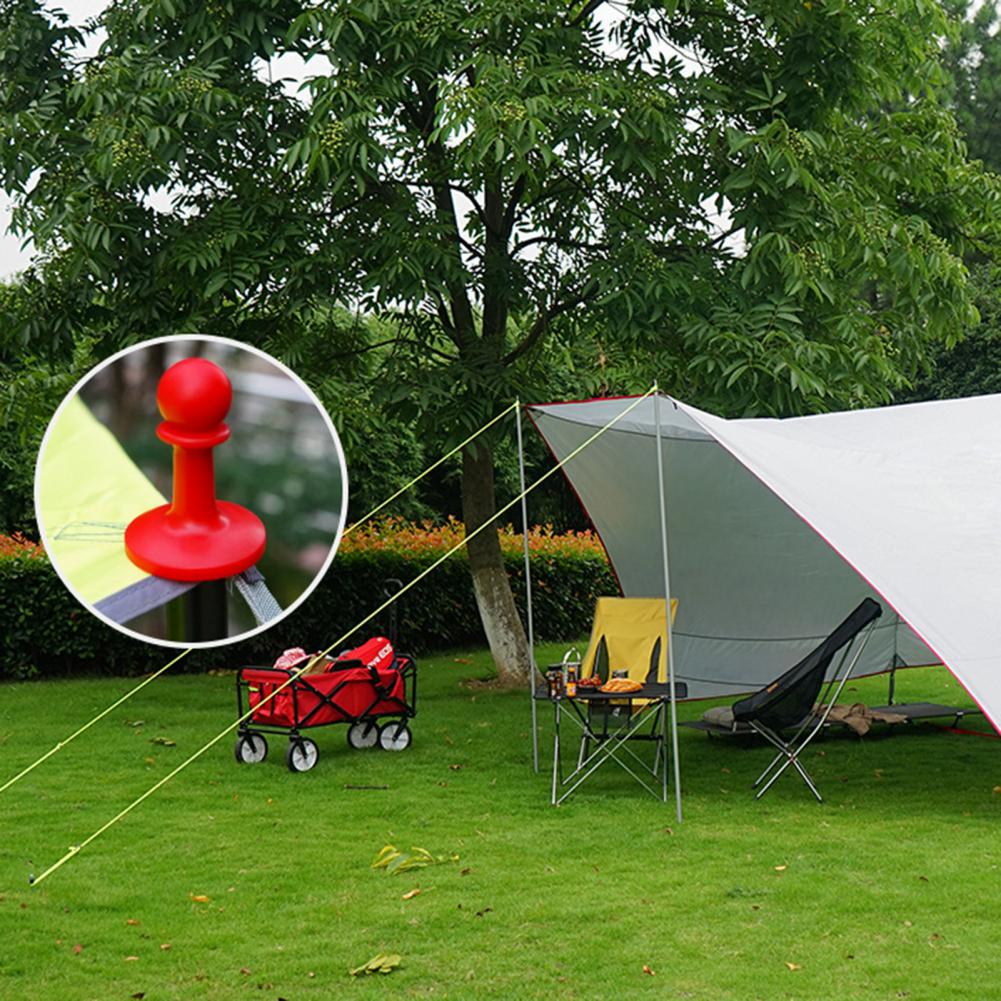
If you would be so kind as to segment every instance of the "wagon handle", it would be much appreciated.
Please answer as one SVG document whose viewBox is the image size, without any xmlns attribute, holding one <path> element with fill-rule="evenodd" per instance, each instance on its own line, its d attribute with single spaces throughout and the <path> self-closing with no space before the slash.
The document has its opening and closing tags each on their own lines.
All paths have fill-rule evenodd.
<svg viewBox="0 0 1001 1001">
<path fill-rule="evenodd" d="M 399 602 L 395 602 L 389 607 L 388 638 L 395 650 L 398 644 Z M 397 578 L 384 579 L 382 588 L 384 597 L 391 599 L 403 589 L 403 581 Z"/>
</svg>

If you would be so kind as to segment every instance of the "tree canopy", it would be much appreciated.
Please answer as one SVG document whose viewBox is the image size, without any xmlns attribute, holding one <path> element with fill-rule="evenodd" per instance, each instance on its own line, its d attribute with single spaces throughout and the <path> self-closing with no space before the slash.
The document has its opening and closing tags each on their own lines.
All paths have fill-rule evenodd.
<svg viewBox="0 0 1001 1001">
<path fill-rule="evenodd" d="M 42 276 L 55 308 L 27 327 L 32 341 L 103 320 L 123 339 L 198 326 L 263 339 L 317 296 L 399 314 L 408 328 L 394 360 L 423 387 L 415 402 L 427 409 L 467 386 L 466 403 L 510 393 L 509 373 L 554 327 L 606 329 L 605 352 L 637 343 L 658 355 L 661 381 L 701 393 L 728 382 L 727 409 L 782 410 L 879 398 L 927 338 L 947 336 L 970 317 L 959 252 L 989 235 L 996 186 L 966 163 L 955 123 L 935 102 L 937 43 L 947 24 L 935 2 L 687 3 L 450 2 L 362 0 L 316 5 L 289 0 L 116 2 L 97 20 L 107 37 L 94 57 L 76 56 L 77 34 L 33 0 L 4 0 L 2 119 L 4 186 L 18 198 L 17 223 L 43 251 Z M 304 93 L 273 77 L 289 52 L 308 60 Z"/>
</svg>

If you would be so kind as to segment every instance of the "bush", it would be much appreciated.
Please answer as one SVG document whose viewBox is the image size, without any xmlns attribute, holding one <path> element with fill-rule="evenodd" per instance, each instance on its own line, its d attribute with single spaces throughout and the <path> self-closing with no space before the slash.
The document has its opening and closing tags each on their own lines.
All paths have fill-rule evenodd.
<svg viewBox="0 0 1001 1001">
<path fill-rule="evenodd" d="M 463 526 L 453 519 L 440 526 L 410 524 L 392 519 L 361 527 L 345 537 L 329 573 L 301 609 L 264 635 L 270 650 L 283 643 L 323 649 L 383 603 L 383 582 L 393 578 L 408 583 L 463 540 Z M 532 572 L 534 621 L 537 640 L 569 640 L 588 632 L 597 595 L 618 593 L 618 587 L 598 538 L 589 532 L 555 535 L 547 528 L 534 528 L 528 537 Z M 485 640 L 474 598 L 465 550 L 461 548 L 400 600 L 399 644 L 417 654 L 450 647 L 484 645 Z M 519 611 L 525 620 L 523 537 L 508 527 L 501 532 L 502 551 Z M 376 631 L 389 631 L 389 611 L 359 629 L 354 640 Z"/>
<path fill-rule="evenodd" d="M 0 622 L 0 678 L 25 679 L 46 675 L 91 672 L 119 674 L 142 673 L 163 662 L 164 649 L 131 639 L 107 626 L 81 606 L 65 587 L 52 568 L 41 546 L 18 535 L 10 537 L 0 536 Z"/>
<path fill-rule="evenodd" d="M 327 576 L 296 612 L 264 633 L 230 647 L 194 652 L 170 670 L 194 671 L 254 662 L 270 664 L 285 647 L 325 648 L 384 603 L 383 582 L 394 577 L 406 585 L 462 540 L 463 527 L 453 520 L 439 527 L 388 520 L 361 527 L 345 537 Z M 14 679 L 82 672 L 141 674 L 160 666 L 173 655 L 167 649 L 129 639 L 82 609 L 56 576 L 40 547 L 21 538 L 0 538 L 0 612 L 6 625 L 0 640 L 0 676 Z M 590 532 L 557 535 L 547 528 L 535 528 L 529 535 L 536 639 L 570 641 L 589 631 L 596 596 L 619 592 L 599 540 Z M 460 549 L 400 599 L 399 645 L 418 655 L 445 648 L 486 644 L 474 598 L 465 551 Z M 522 536 L 508 527 L 501 532 L 501 546 L 520 613 L 525 616 Z M 375 633 L 390 631 L 390 613 L 387 609 L 338 645 L 346 648 Z"/>
</svg>

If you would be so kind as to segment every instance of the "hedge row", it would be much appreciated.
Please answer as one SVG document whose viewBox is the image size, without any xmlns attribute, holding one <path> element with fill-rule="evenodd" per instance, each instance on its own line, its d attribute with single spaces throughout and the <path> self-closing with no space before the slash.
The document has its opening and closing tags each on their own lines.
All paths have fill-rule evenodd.
<svg viewBox="0 0 1001 1001">
<path fill-rule="evenodd" d="M 40 547 L 21 539 L 0 539 L 0 678 L 19 679 L 55 674 L 87 673 L 140 674 L 160 666 L 169 655 L 163 648 L 130 639 L 84 611 L 63 586 Z M 190 654 L 176 670 L 196 671 L 251 662 L 270 662 L 286 647 L 325 648 L 384 602 L 383 582 L 394 578 L 406 584 L 462 540 L 462 526 L 454 521 L 440 527 L 385 521 L 354 531 L 346 537 L 326 577 L 296 612 L 264 633 L 233 646 Z M 597 595 L 617 593 L 617 585 L 598 540 L 589 532 L 558 535 L 539 527 L 529 534 L 536 636 L 540 640 L 571 640 L 588 631 Z M 475 603 L 465 553 L 461 549 L 402 598 L 399 604 L 399 645 L 417 655 L 440 649 L 486 644 Z M 523 537 L 508 529 L 501 532 L 502 550 L 520 613 L 524 615 Z M 388 610 L 340 645 L 345 647 L 390 627 Z"/>
</svg>

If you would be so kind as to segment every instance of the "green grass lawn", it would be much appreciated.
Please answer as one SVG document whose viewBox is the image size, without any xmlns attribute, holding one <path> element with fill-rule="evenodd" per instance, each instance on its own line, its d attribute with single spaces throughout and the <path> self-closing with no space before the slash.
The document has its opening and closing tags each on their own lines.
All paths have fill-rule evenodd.
<svg viewBox="0 0 1001 1001">
<path fill-rule="evenodd" d="M 474 998 L 923 999 L 996 997 L 1000 890 L 1001 742 L 923 726 L 895 736 L 831 737 L 812 746 L 807 762 L 828 802 L 819 806 L 797 778 L 785 776 L 760 803 L 748 787 L 770 756 L 764 745 L 737 745 L 681 730 L 685 823 L 612 764 L 558 810 L 548 805 L 548 775 L 531 772 L 528 697 L 463 683 L 489 674 L 489 658 L 477 652 L 431 656 L 421 663 L 421 694 L 412 750 L 400 754 L 349 751 L 343 726 L 314 731 L 321 757 L 312 773 L 293 775 L 284 767 L 282 737 L 262 765 L 237 766 L 229 737 L 36 888 L 26 880 L 59 858 L 234 718 L 231 676 L 164 677 L 2 795 L 0 853 L 0 999 L 270 999 L 422 997 Z M 0 784 L 135 683 L 104 679 L 0 686 Z M 386 843 L 458 854 L 459 861 L 395 876 L 372 870 L 369 863 Z M 901 700 L 969 701 L 944 669 L 922 669 L 897 676 Z M 381 951 L 401 954 L 403 964 L 390 975 L 352 979 L 347 972 Z M 885 701 L 885 678 L 855 682 L 850 700 Z M 702 712 L 699 704 L 681 707 L 682 717 Z"/>
</svg>

